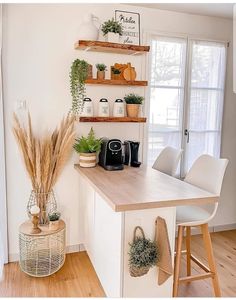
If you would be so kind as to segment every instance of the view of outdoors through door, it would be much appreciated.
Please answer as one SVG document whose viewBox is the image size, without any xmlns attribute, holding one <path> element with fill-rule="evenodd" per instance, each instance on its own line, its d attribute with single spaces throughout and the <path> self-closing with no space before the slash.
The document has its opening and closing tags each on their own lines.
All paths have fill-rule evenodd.
<svg viewBox="0 0 236 300">
<path fill-rule="evenodd" d="M 224 94 L 225 58 L 225 43 L 206 42 L 181 38 L 162 37 L 154 36 L 151 41 L 151 71 L 150 94 L 150 107 L 148 141 L 148 164 L 152 164 L 162 149 L 168 145 L 178 148 L 182 148 L 184 152 L 181 164 L 181 175 L 184 176 L 191 166 L 194 160 L 201 154 L 206 153 L 219 157 L 220 152 L 221 126 Z"/>
</svg>

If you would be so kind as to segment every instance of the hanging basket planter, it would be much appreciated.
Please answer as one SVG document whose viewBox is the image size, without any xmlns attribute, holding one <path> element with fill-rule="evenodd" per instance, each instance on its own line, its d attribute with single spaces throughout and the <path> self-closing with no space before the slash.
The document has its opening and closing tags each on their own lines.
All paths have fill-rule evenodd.
<svg viewBox="0 0 236 300">
<path fill-rule="evenodd" d="M 151 241 L 151 240 L 145 238 L 145 235 L 143 230 L 140 226 L 136 226 L 134 230 L 133 242 L 128 245 L 130 245 L 129 258 L 129 271 L 131 276 L 134 277 L 139 277 L 144 275 L 148 273 L 149 269 L 155 265 L 157 264 L 159 254 L 157 248 L 156 243 Z M 137 232 L 139 230 L 141 234 L 142 235 L 138 237 Z"/>
</svg>

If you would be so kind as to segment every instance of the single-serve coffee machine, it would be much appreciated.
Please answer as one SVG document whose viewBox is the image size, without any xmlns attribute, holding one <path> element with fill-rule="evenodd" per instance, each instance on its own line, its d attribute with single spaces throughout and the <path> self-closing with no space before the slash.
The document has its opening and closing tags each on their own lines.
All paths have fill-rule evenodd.
<svg viewBox="0 0 236 300">
<path fill-rule="evenodd" d="M 124 140 L 124 163 L 125 165 L 129 165 L 133 167 L 140 167 L 141 163 L 141 162 L 138 161 L 138 157 L 139 145 L 141 143 L 134 141 L 130 141 L 126 140 L 125 142 Z"/>
<path fill-rule="evenodd" d="M 105 169 L 111 171 L 118 170 L 122 170 L 124 167 L 123 163 L 122 148 L 122 142 L 118 139 L 103 139 L 99 156 L 99 165 L 103 167 Z"/>
</svg>

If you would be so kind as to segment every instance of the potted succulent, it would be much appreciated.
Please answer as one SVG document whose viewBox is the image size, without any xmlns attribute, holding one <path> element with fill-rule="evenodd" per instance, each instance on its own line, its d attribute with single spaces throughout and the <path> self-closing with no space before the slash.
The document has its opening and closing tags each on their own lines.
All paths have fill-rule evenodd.
<svg viewBox="0 0 236 300">
<path fill-rule="evenodd" d="M 49 222 L 49 230 L 58 230 L 59 226 L 59 222 L 61 214 L 58 212 L 52 212 L 54 213 L 50 213 L 48 214 Z"/>
<path fill-rule="evenodd" d="M 120 36 L 121 36 L 123 31 L 123 27 L 119 22 L 114 20 L 114 18 L 111 18 L 113 19 L 107 21 L 103 23 L 101 29 L 103 33 L 104 37 L 105 35 L 105 40 L 108 42 L 119 43 Z"/>
<path fill-rule="evenodd" d="M 73 147 L 78 154 L 79 152 L 80 157 L 79 158 L 79 165 L 82 167 L 95 167 L 96 165 L 97 157 L 97 153 L 100 151 L 101 147 L 102 139 L 96 139 L 93 128 L 91 128 L 89 133 L 87 137 L 82 136 L 81 138 L 76 139 L 76 142 Z"/>
<path fill-rule="evenodd" d="M 107 70 L 107 66 L 106 65 L 102 63 L 103 64 L 96 64 L 97 72 L 97 79 L 102 80 L 106 79 L 105 78 L 105 71 Z"/>
<path fill-rule="evenodd" d="M 111 79 L 118 80 L 120 79 L 121 70 L 118 69 L 113 66 L 112 68 L 111 66 Z"/>
<path fill-rule="evenodd" d="M 90 69 L 89 71 L 90 65 L 84 60 L 75 59 L 71 66 L 70 77 L 70 90 L 72 98 L 72 106 L 71 111 L 76 115 L 81 114 L 83 106 L 83 101 L 86 95 L 85 94 L 85 80 L 87 79 Z"/>
<path fill-rule="evenodd" d="M 130 117 L 138 117 L 139 113 L 140 106 L 143 102 L 144 101 L 144 97 L 140 96 L 136 94 L 130 93 L 124 97 L 124 99 L 126 103 L 127 116 Z"/>
</svg>

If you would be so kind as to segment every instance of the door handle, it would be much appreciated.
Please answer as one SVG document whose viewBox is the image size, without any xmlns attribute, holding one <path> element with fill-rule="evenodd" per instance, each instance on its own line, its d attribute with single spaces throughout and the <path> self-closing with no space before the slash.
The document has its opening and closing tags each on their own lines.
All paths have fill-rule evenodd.
<svg viewBox="0 0 236 300">
<path fill-rule="evenodd" d="M 190 130 L 186 129 L 184 130 L 184 134 L 187 138 L 187 143 L 189 143 L 189 131 Z"/>
</svg>

